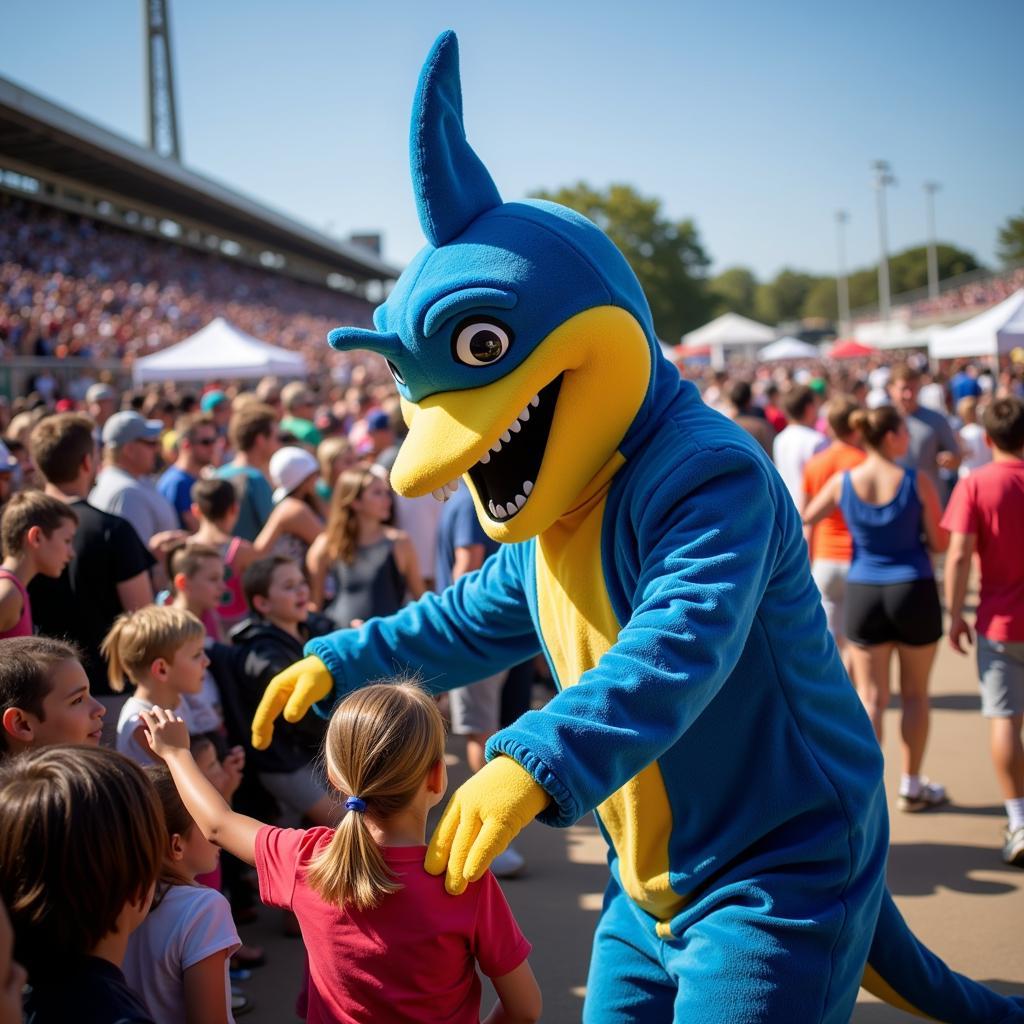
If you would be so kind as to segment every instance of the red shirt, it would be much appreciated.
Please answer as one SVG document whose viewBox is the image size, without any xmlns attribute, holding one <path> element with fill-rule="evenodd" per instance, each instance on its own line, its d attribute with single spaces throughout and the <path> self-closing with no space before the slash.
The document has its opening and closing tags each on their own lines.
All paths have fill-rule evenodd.
<svg viewBox="0 0 1024 1024">
<path fill-rule="evenodd" d="M 457 898 L 446 893 L 443 876 L 430 876 L 423 868 L 426 846 L 382 848 L 388 865 L 404 886 L 368 912 L 326 904 L 305 882 L 305 870 L 311 860 L 330 842 L 334 830 L 322 827 L 305 830 L 264 827 L 257 834 L 255 856 L 261 899 L 266 904 L 292 910 L 297 916 L 308 955 L 310 980 L 307 1024 L 361 1024 L 368 1021 L 438 1024 L 478 1024 L 482 988 L 475 967 L 491 978 L 510 973 L 528 957 L 531 947 L 520 931 L 495 878 L 489 872 Z"/>
<path fill-rule="evenodd" d="M 940 525 L 951 532 L 975 535 L 981 570 L 981 585 L 976 627 L 979 633 L 996 642 L 1024 642 L 1024 460 L 995 461 L 976 470 L 956 484 Z"/>
</svg>

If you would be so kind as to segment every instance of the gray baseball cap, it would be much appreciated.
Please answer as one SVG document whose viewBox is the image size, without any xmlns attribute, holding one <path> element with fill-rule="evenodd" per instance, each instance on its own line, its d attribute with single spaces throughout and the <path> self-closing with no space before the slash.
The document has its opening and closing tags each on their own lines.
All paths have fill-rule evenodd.
<svg viewBox="0 0 1024 1024">
<path fill-rule="evenodd" d="M 91 385 L 86 392 L 85 399 L 89 402 L 97 402 L 105 400 L 116 400 L 117 394 L 114 389 L 108 384 L 102 382 Z"/>
<path fill-rule="evenodd" d="M 104 445 L 119 446 L 138 440 L 155 440 L 159 438 L 164 429 L 164 424 L 159 420 L 148 420 L 135 411 L 122 411 L 111 416 L 103 426 L 101 435 Z"/>
</svg>

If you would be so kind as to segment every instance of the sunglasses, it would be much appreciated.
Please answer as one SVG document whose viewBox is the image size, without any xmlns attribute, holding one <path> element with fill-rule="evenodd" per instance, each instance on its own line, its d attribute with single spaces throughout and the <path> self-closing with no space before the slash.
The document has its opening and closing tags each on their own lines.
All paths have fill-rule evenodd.
<svg viewBox="0 0 1024 1024">
<path fill-rule="evenodd" d="M 196 438 L 191 443 L 195 446 L 213 446 L 216 442 L 216 438 Z"/>
</svg>

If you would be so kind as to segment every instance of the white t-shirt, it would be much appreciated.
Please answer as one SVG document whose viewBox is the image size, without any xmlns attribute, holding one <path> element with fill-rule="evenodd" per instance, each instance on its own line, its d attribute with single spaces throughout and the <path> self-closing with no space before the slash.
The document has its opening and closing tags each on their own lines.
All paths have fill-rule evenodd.
<svg viewBox="0 0 1024 1024">
<path fill-rule="evenodd" d="M 156 1024 L 180 1024 L 185 1020 L 184 975 L 186 970 L 215 953 L 225 950 L 224 969 L 225 997 L 229 1021 L 233 1021 L 230 1009 L 229 956 L 241 946 L 227 900 L 219 892 L 202 885 L 175 885 L 168 888 L 159 903 L 129 938 L 123 968 L 128 984 L 141 995 Z"/>
<path fill-rule="evenodd" d="M 961 479 L 969 475 L 973 471 L 985 465 L 992 460 L 991 450 L 987 446 L 985 442 L 985 430 L 980 424 L 964 424 L 959 431 L 959 437 L 963 451 L 963 456 L 958 471 L 958 475 Z"/>
<path fill-rule="evenodd" d="M 798 424 L 789 424 L 775 438 L 773 450 L 773 460 L 797 508 L 801 509 L 804 501 L 803 474 L 806 463 L 814 454 L 828 445 L 828 438 L 817 430 Z"/>
<path fill-rule="evenodd" d="M 155 706 L 150 702 L 132 695 L 123 705 L 118 720 L 116 749 L 142 766 L 163 763 L 155 757 L 134 737 L 138 727 L 143 724 L 140 714 L 142 710 L 149 711 Z M 170 709 L 186 723 L 190 735 L 198 732 L 188 707 L 182 699 L 176 708 Z"/>
</svg>

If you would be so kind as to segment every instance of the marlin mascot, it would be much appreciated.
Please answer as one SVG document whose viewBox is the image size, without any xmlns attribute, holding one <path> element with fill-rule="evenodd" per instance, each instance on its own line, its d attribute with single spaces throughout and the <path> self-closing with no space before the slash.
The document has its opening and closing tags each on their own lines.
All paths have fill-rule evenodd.
<svg viewBox="0 0 1024 1024">
<path fill-rule="evenodd" d="M 625 259 L 595 224 L 548 201 L 505 202 L 464 135 L 456 37 L 440 35 L 422 70 L 413 109 L 410 151 L 418 215 L 428 243 L 402 275 L 368 330 L 340 328 L 328 340 L 338 350 L 370 349 L 388 360 L 410 428 L 391 475 L 400 494 L 444 496 L 464 479 L 486 532 L 504 545 L 478 571 L 390 616 L 310 642 L 305 657 L 271 682 L 253 724 L 253 746 L 266 747 L 277 715 L 296 722 L 313 705 L 328 715 L 338 698 L 404 664 L 440 691 L 470 683 L 543 652 L 560 689 L 556 697 L 490 738 L 487 765 L 453 795 L 429 846 L 425 866 L 460 894 L 531 819 L 564 828 L 594 810 L 609 847 L 610 877 L 594 942 L 583 1020 L 588 1022 L 677 1021 L 692 1024 L 847 1024 L 861 983 L 890 1003 L 930 1019 L 954 1022 L 1022 1022 L 1024 1006 L 952 972 L 912 936 L 886 890 L 887 820 L 879 746 L 826 628 L 796 510 L 773 467 L 749 435 L 713 410 L 660 354 L 647 302 Z"/>
</svg>

